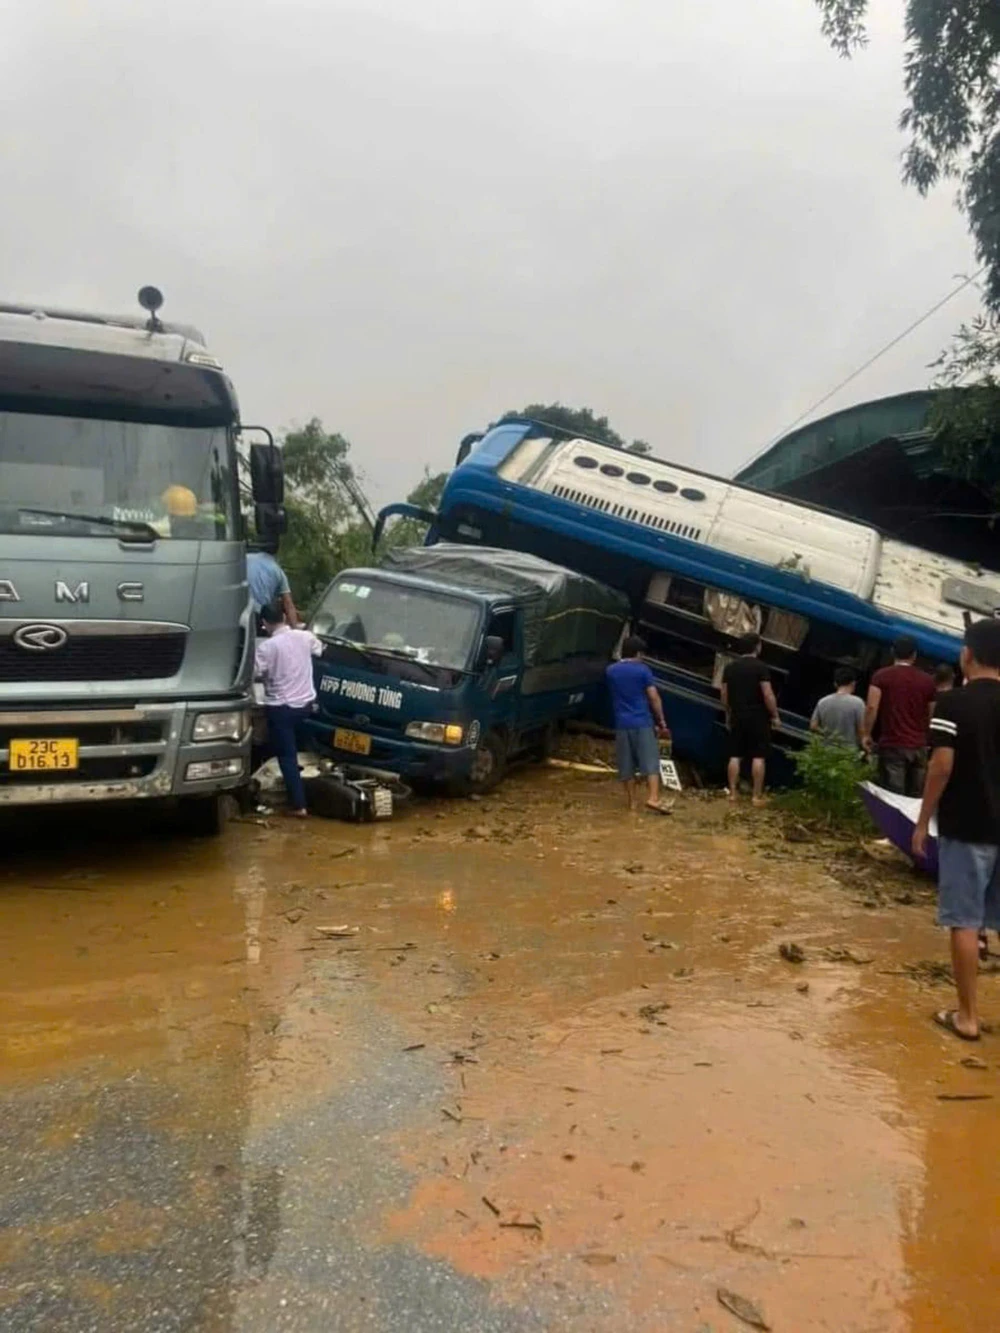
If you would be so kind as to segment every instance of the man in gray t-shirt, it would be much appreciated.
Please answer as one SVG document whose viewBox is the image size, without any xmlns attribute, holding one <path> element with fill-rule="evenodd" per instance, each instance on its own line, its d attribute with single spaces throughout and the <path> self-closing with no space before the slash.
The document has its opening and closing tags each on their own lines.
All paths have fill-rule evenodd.
<svg viewBox="0 0 1000 1333">
<path fill-rule="evenodd" d="M 847 666 L 837 667 L 834 677 L 835 692 L 824 697 L 817 703 L 810 724 L 811 730 L 822 734 L 829 740 L 855 748 L 869 749 L 869 741 L 865 731 L 865 704 L 855 693 L 857 674 L 854 668 Z"/>
</svg>

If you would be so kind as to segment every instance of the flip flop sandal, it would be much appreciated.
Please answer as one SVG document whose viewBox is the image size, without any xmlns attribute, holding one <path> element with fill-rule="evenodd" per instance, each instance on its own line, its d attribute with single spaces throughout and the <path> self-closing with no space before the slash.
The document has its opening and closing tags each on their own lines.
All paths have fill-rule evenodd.
<svg viewBox="0 0 1000 1333">
<path fill-rule="evenodd" d="M 644 808 L 647 813 L 662 816 L 667 816 L 672 815 L 673 811 L 672 807 L 656 806 L 652 806 L 647 804 Z"/>
<path fill-rule="evenodd" d="M 969 1042 L 977 1042 L 980 1038 L 980 1034 L 971 1035 L 960 1030 L 956 1025 L 956 1011 L 943 1010 L 933 1014 L 933 1022 L 943 1029 L 961 1040 Z"/>
</svg>

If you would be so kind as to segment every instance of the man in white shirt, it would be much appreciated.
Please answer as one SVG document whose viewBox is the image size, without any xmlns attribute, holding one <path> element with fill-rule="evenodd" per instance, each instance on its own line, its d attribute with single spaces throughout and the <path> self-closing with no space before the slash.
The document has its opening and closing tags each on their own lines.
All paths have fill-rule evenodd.
<svg viewBox="0 0 1000 1333">
<path fill-rule="evenodd" d="M 297 725 L 310 713 L 316 694 L 313 678 L 312 659 L 322 653 L 321 641 L 308 630 L 293 629 L 287 624 L 284 607 L 279 601 L 262 607 L 261 618 L 268 637 L 258 641 L 256 649 L 255 676 L 264 685 L 264 704 L 268 735 L 268 748 L 277 759 L 285 783 L 292 814 L 301 818 L 307 815 L 304 787 L 298 765 L 296 733 Z"/>
</svg>

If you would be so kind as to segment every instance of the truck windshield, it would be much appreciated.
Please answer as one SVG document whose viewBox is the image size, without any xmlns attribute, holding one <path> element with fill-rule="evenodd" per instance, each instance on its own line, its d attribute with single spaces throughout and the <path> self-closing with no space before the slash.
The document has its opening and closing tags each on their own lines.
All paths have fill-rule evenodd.
<svg viewBox="0 0 1000 1333">
<path fill-rule="evenodd" d="M 457 597 L 375 579 L 355 580 L 348 577 L 336 582 L 328 592 L 314 618 L 313 629 L 317 635 L 350 642 L 377 652 L 405 656 L 425 664 L 460 670 L 468 668 L 479 623 L 479 612 L 475 604 Z"/>
<path fill-rule="evenodd" d="M 150 537 L 232 541 L 236 534 L 235 484 L 230 463 L 230 436 L 225 427 L 173 425 L 0 411 L 0 534 L 115 536 L 151 530 Z"/>
</svg>

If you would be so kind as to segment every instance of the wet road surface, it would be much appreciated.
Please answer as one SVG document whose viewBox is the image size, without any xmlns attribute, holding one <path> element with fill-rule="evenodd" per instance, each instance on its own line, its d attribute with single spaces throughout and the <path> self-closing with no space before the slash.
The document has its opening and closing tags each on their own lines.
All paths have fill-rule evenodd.
<svg viewBox="0 0 1000 1333">
<path fill-rule="evenodd" d="M 995 1328 L 994 1274 L 1000 1270 L 1000 1034 L 970 1048 L 932 1027 L 927 1016 L 951 997 L 918 962 L 945 956 L 922 881 L 862 855 L 785 840 L 776 819 L 691 793 L 668 821 L 624 814 L 613 782 L 568 770 L 520 772 L 487 801 L 419 805 L 387 825 L 235 823 L 217 843 L 196 843 L 106 816 L 70 826 L 8 824 L 0 885 L 0 1327 L 7 1333 L 161 1333 L 231 1329 L 233 1333 L 614 1331 L 702 1333 L 748 1327 L 718 1301 L 719 1288 L 750 1301 L 775 1330 L 904 1333 Z M 1000 983 L 986 977 L 984 1012 L 1000 1022 Z M 799 942 L 807 961 L 795 967 L 778 956 L 781 942 Z"/>
</svg>

